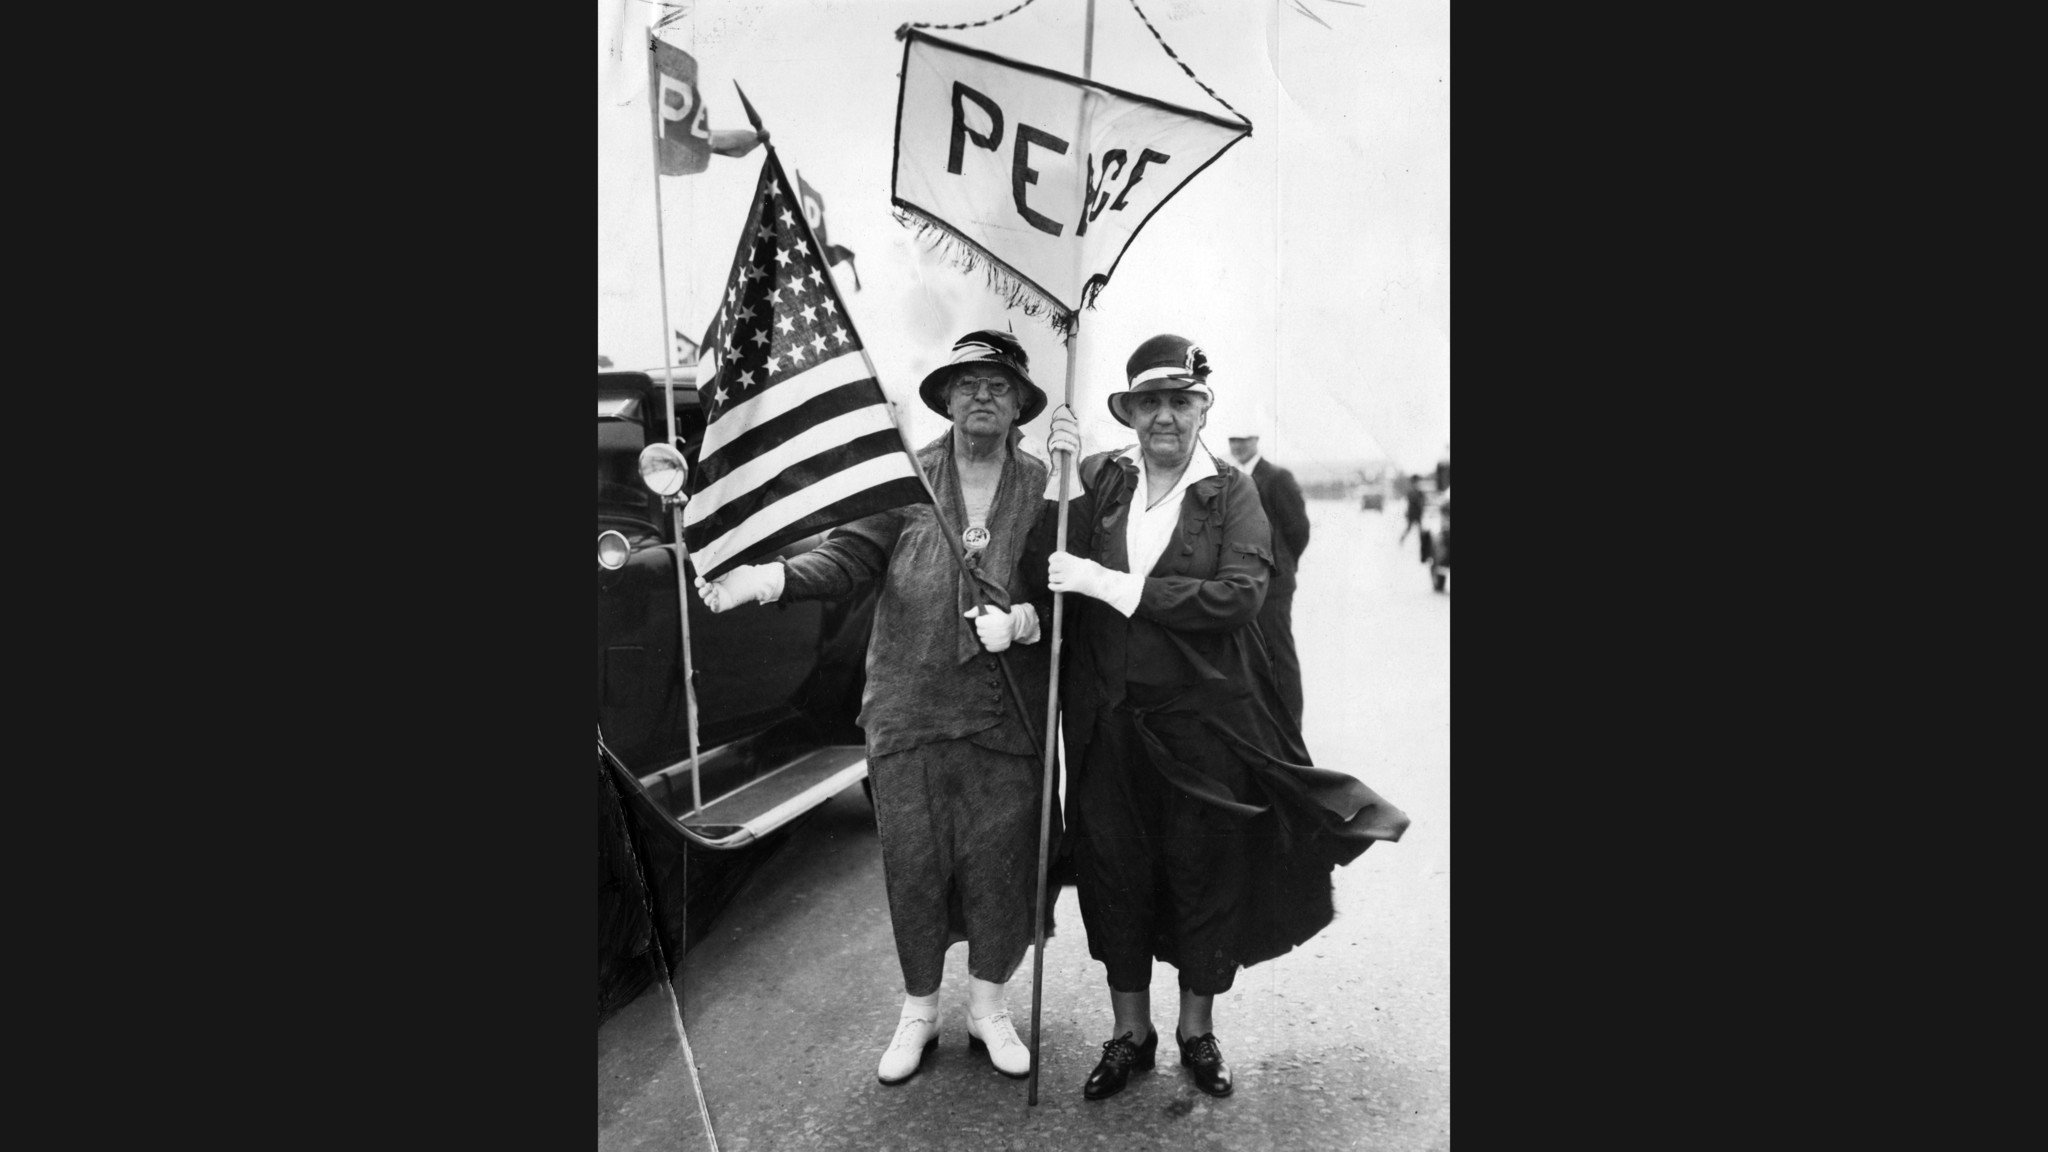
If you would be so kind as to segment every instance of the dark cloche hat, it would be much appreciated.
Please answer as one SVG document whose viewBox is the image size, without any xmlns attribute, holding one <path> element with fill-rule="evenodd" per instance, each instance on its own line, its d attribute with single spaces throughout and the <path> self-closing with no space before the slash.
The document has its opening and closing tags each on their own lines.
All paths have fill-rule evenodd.
<svg viewBox="0 0 2048 1152">
<path fill-rule="evenodd" d="M 1211 370 L 1205 353 L 1191 341 L 1177 335 L 1163 334 L 1146 340 L 1131 354 L 1126 367 L 1128 386 L 1126 391 L 1110 394 L 1108 404 L 1113 416 L 1128 428 L 1130 424 L 1121 403 L 1134 392 L 1196 390 L 1213 397 L 1213 393 L 1206 382 Z"/>
<path fill-rule="evenodd" d="M 997 366 L 1007 371 L 1023 391 L 1015 424 L 1027 423 L 1043 411 L 1047 403 L 1047 395 L 1033 383 L 1028 373 L 1028 354 L 1014 335 L 994 330 L 977 330 L 962 337 L 954 344 L 950 362 L 934 370 L 925 377 L 919 388 L 919 396 L 927 406 L 942 416 L 951 417 L 945 393 L 953 377 L 965 366 Z"/>
</svg>

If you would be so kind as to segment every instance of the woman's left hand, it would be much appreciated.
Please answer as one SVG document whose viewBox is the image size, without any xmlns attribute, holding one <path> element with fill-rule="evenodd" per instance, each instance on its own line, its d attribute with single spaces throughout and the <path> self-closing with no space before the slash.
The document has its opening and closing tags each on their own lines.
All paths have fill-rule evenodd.
<svg viewBox="0 0 2048 1152">
<path fill-rule="evenodd" d="M 1020 604 L 1007 611 L 991 606 L 983 606 L 978 613 L 970 611 L 964 615 L 973 621 L 983 647 L 991 653 L 1000 653 L 1016 642 L 1028 644 L 1036 642 L 1040 636 L 1036 610 L 1030 604 Z"/>
</svg>

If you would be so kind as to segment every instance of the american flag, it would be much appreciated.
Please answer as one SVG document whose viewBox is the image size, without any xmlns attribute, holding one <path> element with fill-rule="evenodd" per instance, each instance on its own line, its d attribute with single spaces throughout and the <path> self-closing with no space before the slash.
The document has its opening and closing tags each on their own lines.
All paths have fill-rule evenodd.
<svg viewBox="0 0 2048 1152">
<path fill-rule="evenodd" d="M 826 270 L 822 252 L 774 151 L 770 146 L 713 327 L 701 352 L 698 394 L 708 423 L 697 464 L 689 473 L 684 539 L 701 577 L 714 580 L 736 565 L 766 557 L 792 541 L 888 508 L 930 500 L 861 343 Z"/>
</svg>

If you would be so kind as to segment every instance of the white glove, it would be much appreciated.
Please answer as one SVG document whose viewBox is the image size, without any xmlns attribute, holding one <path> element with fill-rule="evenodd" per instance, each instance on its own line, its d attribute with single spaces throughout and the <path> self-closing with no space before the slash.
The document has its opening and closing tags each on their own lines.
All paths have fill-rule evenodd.
<svg viewBox="0 0 2048 1152">
<path fill-rule="evenodd" d="M 1069 406 L 1062 404 L 1054 410 L 1051 419 L 1051 428 L 1047 440 L 1048 451 L 1053 453 L 1066 452 L 1078 458 L 1081 445 L 1078 420 Z"/>
<path fill-rule="evenodd" d="M 1062 552 L 1054 552 L 1049 559 L 1049 585 L 1054 592 L 1085 595 L 1110 605 L 1127 617 L 1133 613 L 1142 594 L 1144 577 L 1140 574 L 1114 572 L 1091 560 Z"/>
<path fill-rule="evenodd" d="M 1038 618 L 1034 607 L 1029 604 L 1018 604 L 1006 612 L 991 605 L 984 605 L 979 616 L 972 610 L 963 615 L 973 620 L 982 645 L 989 652 L 998 653 L 1007 649 L 1013 643 L 1033 644 L 1040 638 Z"/>
<path fill-rule="evenodd" d="M 1069 407 L 1063 404 L 1054 410 L 1047 442 L 1050 467 L 1044 499 L 1056 501 L 1059 496 L 1059 486 L 1062 461 L 1059 453 L 1064 452 L 1068 454 L 1065 462 L 1071 476 L 1068 491 L 1070 497 L 1081 494 L 1084 488 L 1076 465 L 1081 455 L 1078 421 Z"/>
<path fill-rule="evenodd" d="M 716 580 L 710 581 L 698 578 L 695 585 L 701 599 L 713 613 L 721 613 L 742 604 L 773 602 L 779 598 L 784 588 L 786 568 L 778 562 L 762 565 L 741 565 Z"/>
</svg>

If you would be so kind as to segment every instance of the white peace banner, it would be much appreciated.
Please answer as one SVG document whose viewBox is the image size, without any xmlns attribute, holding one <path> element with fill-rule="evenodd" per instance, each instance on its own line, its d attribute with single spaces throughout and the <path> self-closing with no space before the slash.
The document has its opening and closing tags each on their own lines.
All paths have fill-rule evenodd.
<svg viewBox="0 0 2048 1152">
<path fill-rule="evenodd" d="M 1105 285 L 1128 245 L 1147 220 L 1182 186 L 1252 129 L 1250 124 L 1157 101 L 907 30 L 899 100 L 892 199 L 897 208 L 946 232 L 1010 274 L 1012 301 L 1028 305 L 1031 294 L 1051 305 L 1067 321 Z"/>
</svg>

